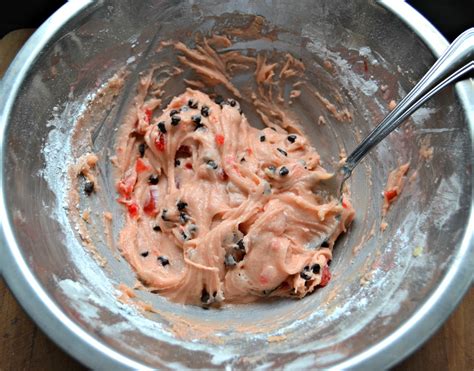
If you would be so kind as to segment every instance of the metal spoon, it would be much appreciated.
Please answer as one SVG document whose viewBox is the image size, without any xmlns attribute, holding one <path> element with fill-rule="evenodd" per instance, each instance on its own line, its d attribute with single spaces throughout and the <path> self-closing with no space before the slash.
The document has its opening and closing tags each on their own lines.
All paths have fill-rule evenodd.
<svg viewBox="0 0 474 371">
<path fill-rule="evenodd" d="M 329 196 L 338 199 L 342 198 L 343 183 L 351 176 L 353 170 L 368 153 L 381 141 L 424 103 L 446 86 L 458 80 L 467 73 L 474 70 L 474 28 L 470 28 L 457 37 L 417 84 L 361 143 L 355 149 L 347 158 L 344 164 L 329 178 L 322 180 L 318 184 L 318 191 Z"/>
</svg>

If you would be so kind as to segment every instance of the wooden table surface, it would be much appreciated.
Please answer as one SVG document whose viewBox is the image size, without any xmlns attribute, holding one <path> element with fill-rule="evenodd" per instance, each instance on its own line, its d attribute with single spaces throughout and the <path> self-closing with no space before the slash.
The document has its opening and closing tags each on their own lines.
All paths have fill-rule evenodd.
<svg viewBox="0 0 474 371">
<path fill-rule="evenodd" d="M 64 352 L 49 339 L 29 318 L 19 305 L 0 278 L 0 370 L 70 370 L 86 370 L 83 366 Z M 474 288 L 471 288 L 459 306 L 446 322 L 429 341 L 413 354 L 394 368 L 394 370 L 474 370 Z M 5 36 L 0 42 L 0 77 L 21 46 L 31 34 L 32 30 L 17 30 Z"/>
</svg>

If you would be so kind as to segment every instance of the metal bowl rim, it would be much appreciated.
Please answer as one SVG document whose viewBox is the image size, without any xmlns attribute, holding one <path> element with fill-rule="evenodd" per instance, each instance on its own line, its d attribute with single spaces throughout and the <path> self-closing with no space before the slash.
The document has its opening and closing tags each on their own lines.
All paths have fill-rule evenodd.
<svg viewBox="0 0 474 371">
<path fill-rule="evenodd" d="M 6 206 L 4 182 L 4 161 L 7 148 L 5 142 L 9 116 L 18 92 L 31 66 L 49 41 L 53 39 L 56 33 L 77 15 L 95 3 L 91 0 L 69 1 L 53 14 L 31 37 L 14 59 L 0 84 L 0 218 L 2 222 L 0 232 L 0 248 L 2 259 L 0 263 L 0 272 L 15 296 L 25 310 L 44 332 L 69 354 L 93 369 L 113 368 L 150 369 L 145 365 L 121 354 L 94 337 L 69 318 L 56 304 L 34 276 L 15 238 L 14 231 Z M 474 220 L 472 198 L 474 193 L 471 188 L 471 208 L 466 230 L 458 253 L 449 271 L 429 298 L 407 321 L 388 337 L 357 355 L 337 365 L 338 369 L 374 367 L 389 367 L 402 359 L 417 348 L 438 329 L 455 308 L 470 286 L 473 279 L 472 265 L 474 258 Z M 408 4 L 402 1 L 383 0 L 377 2 L 400 19 L 419 36 L 437 58 L 448 45 L 448 42 L 433 25 Z M 474 88 L 466 83 L 456 85 L 456 90 L 466 114 L 472 143 L 474 143 Z"/>
</svg>

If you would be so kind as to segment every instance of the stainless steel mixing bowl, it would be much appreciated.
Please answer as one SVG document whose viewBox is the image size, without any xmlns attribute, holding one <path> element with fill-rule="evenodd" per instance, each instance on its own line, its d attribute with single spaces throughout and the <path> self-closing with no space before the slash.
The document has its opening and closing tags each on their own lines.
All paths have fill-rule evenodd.
<svg viewBox="0 0 474 371">
<path fill-rule="evenodd" d="M 87 101 L 93 99 L 98 87 L 123 66 L 138 72 L 160 57 L 155 48 L 160 40 L 177 39 L 189 43 L 194 33 L 242 27 L 248 23 L 251 15 L 262 16 L 273 38 L 255 41 L 255 35 L 244 34 L 234 48 L 277 52 L 288 51 L 303 60 L 310 83 L 339 108 L 346 107 L 354 114 L 353 123 L 338 123 L 315 98 L 305 94 L 293 106 L 322 156 L 337 156 L 340 147 L 350 150 L 387 110 L 388 100 L 400 98 L 425 71 L 448 43 L 422 16 L 402 1 L 216 1 L 75 1 L 65 3 L 29 40 L 11 66 L 1 84 L 0 104 L 1 272 L 20 303 L 45 332 L 66 351 L 91 368 L 202 367 L 263 367 L 378 368 L 391 366 L 424 342 L 449 315 L 472 282 L 474 264 L 472 198 L 474 99 L 472 81 L 465 81 L 437 96 L 397 132 L 392 134 L 356 171 L 351 182 L 357 218 L 349 233 L 339 241 L 332 266 L 334 277 L 329 286 L 300 301 L 283 300 L 205 311 L 196 307 L 173 304 L 155 294 L 138 292 L 139 299 L 150 302 L 158 313 L 144 314 L 116 300 L 118 283 L 134 284 L 134 276 L 126 262 L 114 259 L 97 232 L 96 244 L 109 263 L 104 269 L 83 248 L 66 211 L 67 168 L 72 160 L 71 131 Z M 380 233 L 381 194 L 389 171 L 407 159 L 411 161 L 410 181 L 388 216 L 389 228 Z M 100 152 L 112 146 L 118 111 L 106 109 L 87 124 L 94 130 L 92 150 Z M 98 195 L 96 207 L 111 207 L 119 221 L 120 209 L 109 195 Z M 435 148 L 432 161 L 424 161 L 418 154 L 421 142 L 427 140 Z M 101 188 L 111 189 L 108 162 L 102 159 Z M 330 125 L 316 125 L 316 118 L 323 115 Z M 73 149 L 79 154 L 89 149 L 85 147 Z M 121 226 L 115 222 L 115 234 Z"/>
</svg>

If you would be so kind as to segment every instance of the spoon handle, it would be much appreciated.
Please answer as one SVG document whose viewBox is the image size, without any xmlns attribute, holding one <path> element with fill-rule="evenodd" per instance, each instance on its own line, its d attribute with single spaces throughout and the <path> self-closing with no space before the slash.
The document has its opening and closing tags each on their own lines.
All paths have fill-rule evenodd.
<svg viewBox="0 0 474 371">
<path fill-rule="evenodd" d="M 382 121 L 355 149 L 348 157 L 343 167 L 343 171 L 348 177 L 352 171 L 368 152 L 396 128 L 422 104 L 449 84 L 455 81 L 468 72 L 474 70 L 474 28 L 470 28 L 457 37 L 436 62 L 416 85 Z"/>
</svg>

